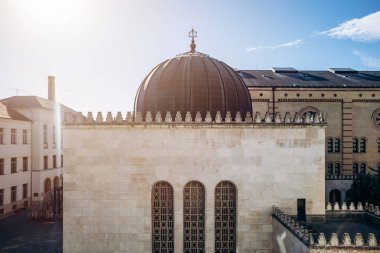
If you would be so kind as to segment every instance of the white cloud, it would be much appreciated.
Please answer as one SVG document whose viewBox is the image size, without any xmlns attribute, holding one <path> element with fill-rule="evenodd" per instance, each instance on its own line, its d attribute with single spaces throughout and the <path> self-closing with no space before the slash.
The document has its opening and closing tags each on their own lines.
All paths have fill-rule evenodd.
<svg viewBox="0 0 380 253">
<path fill-rule="evenodd" d="M 286 48 L 295 47 L 300 45 L 304 43 L 303 40 L 299 39 L 297 40 L 296 40 L 281 44 L 273 46 L 265 46 L 251 47 L 246 49 L 247 52 L 257 51 L 260 50 L 268 50 L 266 49 L 272 50 L 282 48 Z"/>
<path fill-rule="evenodd" d="M 352 19 L 341 24 L 336 27 L 326 31 L 320 33 L 318 34 L 326 35 L 333 38 L 342 39 L 351 39 L 355 41 L 359 41 L 370 42 L 380 40 L 380 11 L 376 12 L 358 19 L 359 18 Z"/>
<path fill-rule="evenodd" d="M 380 68 L 380 59 L 376 58 L 373 57 L 363 52 L 357 50 L 353 50 L 352 52 L 354 55 L 359 57 L 362 62 L 362 64 L 366 66 L 366 67 L 379 68 Z"/>
</svg>

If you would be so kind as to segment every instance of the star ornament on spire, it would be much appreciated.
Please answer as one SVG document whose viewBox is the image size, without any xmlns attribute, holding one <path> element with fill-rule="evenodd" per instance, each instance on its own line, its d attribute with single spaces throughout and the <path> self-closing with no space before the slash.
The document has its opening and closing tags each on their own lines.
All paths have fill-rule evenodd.
<svg viewBox="0 0 380 253">
<path fill-rule="evenodd" d="M 193 30 L 195 29 L 193 27 L 192 29 L 189 33 L 189 37 L 192 38 L 190 48 L 191 48 L 191 52 L 194 53 L 195 51 L 196 45 L 194 39 L 196 36 L 197 38 L 197 31 Z"/>
</svg>

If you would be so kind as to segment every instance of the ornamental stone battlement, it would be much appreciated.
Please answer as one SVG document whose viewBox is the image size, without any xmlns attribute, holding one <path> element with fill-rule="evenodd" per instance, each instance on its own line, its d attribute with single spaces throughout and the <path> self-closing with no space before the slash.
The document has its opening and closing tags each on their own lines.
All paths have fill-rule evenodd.
<svg viewBox="0 0 380 253">
<path fill-rule="evenodd" d="M 290 247 L 299 250 L 296 252 L 309 252 L 313 253 L 322 252 L 342 252 L 338 250 L 355 248 L 355 252 L 378 252 L 380 247 L 375 234 L 376 231 L 372 231 L 367 234 L 364 234 L 357 231 L 340 231 L 338 229 L 327 237 L 322 231 L 315 231 L 313 223 L 309 224 L 304 222 L 298 222 L 295 218 L 295 216 L 289 216 L 277 207 L 273 205 L 273 212 L 272 216 L 276 221 L 274 225 L 278 227 L 281 232 L 288 231 L 292 234 L 284 243 L 288 248 Z M 341 206 L 336 202 L 333 207 L 329 202 L 327 205 L 326 212 L 326 216 L 332 216 L 335 221 L 340 219 L 345 223 L 349 213 L 358 216 L 370 215 L 374 222 L 380 222 L 380 216 L 379 207 L 371 204 L 365 203 L 364 208 L 360 201 L 356 206 L 352 201 L 348 206 L 344 201 Z M 281 249 L 281 243 L 276 245 Z"/>
<path fill-rule="evenodd" d="M 228 110 L 225 117 L 223 118 L 219 110 L 216 114 L 214 118 L 209 111 L 204 116 L 199 112 L 192 116 L 189 110 L 186 115 L 182 115 L 179 111 L 174 115 L 169 111 L 163 114 L 159 111 L 154 115 L 149 111 L 144 115 L 140 112 L 132 113 L 134 112 L 128 112 L 124 118 L 121 112 L 117 112 L 115 118 L 109 111 L 104 118 L 102 112 L 97 112 L 96 116 L 94 116 L 93 112 L 88 112 L 86 117 L 80 112 L 77 114 L 68 114 L 62 120 L 64 124 L 117 124 L 140 123 L 214 123 L 218 124 L 222 123 L 251 124 L 305 124 L 315 125 L 313 124 L 323 125 L 327 124 L 327 113 L 312 114 L 308 112 L 301 116 L 297 111 L 293 114 L 289 112 L 285 113 L 284 118 L 280 113 L 276 113 L 274 117 L 268 112 L 263 116 L 257 111 L 253 117 L 250 112 L 246 112 L 244 119 L 239 111 L 235 114 L 234 118 Z"/>
</svg>

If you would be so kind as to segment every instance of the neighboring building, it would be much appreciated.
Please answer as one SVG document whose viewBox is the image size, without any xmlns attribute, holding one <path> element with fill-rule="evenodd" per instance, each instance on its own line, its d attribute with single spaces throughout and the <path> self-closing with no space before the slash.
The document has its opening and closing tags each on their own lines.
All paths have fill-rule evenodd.
<svg viewBox="0 0 380 253">
<path fill-rule="evenodd" d="M 31 134 L 32 124 L 31 120 L 15 110 L 7 107 L 0 101 L 0 216 L 11 211 L 30 205 L 31 187 L 31 160 L 32 156 L 31 141 Z"/>
<path fill-rule="evenodd" d="M 7 98 L 0 100 L 1 109 L 0 124 L 0 141 L 2 136 L 4 144 L 0 144 L 0 172 L 3 165 L 3 172 L 0 176 L 0 210 L 3 209 L 3 214 L 31 203 L 29 201 L 37 201 L 41 200 L 45 192 L 51 191 L 55 187 L 61 187 L 63 159 L 61 135 L 61 118 L 76 112 L 65 106 L 55 102 L 54 87 L 54 77 L 49 76 L 49 100 L 35 96 L 16 96 Z M 1 195 L 3 199 L 3 204 L 1 201 Z"/>
<path fill-rule="evenodd" d="M 328 71 L 303 71 L 290 68 L 273 68 L 273 70 L 242 70 L 238 72 L 243 79 L 251 94 L 253 110 L 263 115 L 267 112 L 272 114 L 280 113 L 283 118 L 286 112 L 297 112 L 302 116 L 305 112 L 317 113 L 321 111 L 327 112 L 328 124 L 326 131 L 326 157 L 325 161 L 326 175 L 326 202 L 341 202 L 346 200 L 345 196 L 352 183 L 352 178 L 361 173 L 375 173 L 380 167 L 380 71 L 358 71 L 346 68 L 332 68 Z"/>
</svg>

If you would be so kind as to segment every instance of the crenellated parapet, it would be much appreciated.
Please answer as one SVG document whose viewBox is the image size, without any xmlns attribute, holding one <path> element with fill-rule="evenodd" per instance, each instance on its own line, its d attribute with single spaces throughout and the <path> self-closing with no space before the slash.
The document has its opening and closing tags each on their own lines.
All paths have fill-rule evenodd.
<svg viewBox="0 0 380 253">
<path fill-rule="evenodd" d="M 298 223 L 295 219 L 289 216 L 282 211 L 277 207 L 273 206 L 273 211 L 272 216 L 278 220 L 303 243 L 310 248 L 310 252 L 320 252 L 320 250 L 328 250 L 322 252 L 337 252 L 333 249 L 341 249 L 345 247 L 354 247 L 357 252 L 366 252 L 366 250 L 375 250 L 372 252 L 377 252 L 376 250 L 380 250 L 380 246 L 374 233 L 368 233 L 368 235 L 364 235 L 361 233 L 355 233 L 355 236 L 351 237 L 349 233 L 343 233 L 339 239 L 338 233 L 332 233 L 328 235 L 309 230 L 303 226 Z M 352 202 L 347 209 L 351 208 L 356 211 L 360 211 L 363 210 L 363 207 L 360 202 L 356 208 Z M 374 210 L 377 208 L 370 205 L 365 205 L 364 209 L 366 208 L 369 210 Z M 332 205 L 329 203 L 330 209 Z"/>
<path fill-rule="evenodd" d="M 68 115 L 61 120 L 65 124 L 118 124 L 141 123 L 164 123 L 168 124 L 189 123 L 193 123 L 220 124 L 224 123 L 243 124 L 306 124 L 315 125 L 313 124 L 326 125 L 327 113 L 321 113 L 317 115 L 314 115 L 307 113 L 301 116 L 298 112 L 294 113 L 286 112 L 284 116 L 277 112 L 274 117 L 268 111 L 265 115 L 261 115 L 260 112 L 256 112 L 254 115 L 247 111 L 244 116 L 238 112 L 233 116 L 228 110 L 224 118 L 219 110 L 214 117 L 209 111 L 202 115 L 199 111 L 193 116 L 189 110 L 184 116 L 179 111 L 174 114 L 169 111 L 164 113 L 159 111 L 155 114 L 153 114 L 149 111 L 144 115 L 140 112 L 127 112 L 125 116 L 120 112 L 117 112 L 114 117 L 110 111 L 105 115 L 101 112 L 94 113 L 89 111 L 85 117 L 81 112 Z"/>
<path fill-rule="evenodd" d="M 326 175 L 325 179 L 328 180 L 352 180 L 358 178 L 358 175 Z"/>
<path fill-rule="evenodd" d="M 367 201 L 363 206 L 361 202 L 360 202 L 356 205 L 352 202 L 349 203 L 343 202 L 341 204 L 338 202 L 333 203 L 328 202 L 326 206 L 326 211 L 352 211 L 367 212 L 380 218 L 380 211 L 379 206 L 376 206 L 372 204 L 368 204 Z"/>
<path fill-rule="evenodd" d="M 299 239 L 305 244 L 309 246 L 314 244 L 314 239 L 312 233 L 308 229 L 301 225 L 293 218 L 282 211 L 277 207 L 273 205 L 273 209 L 272 216 L 276 218 L 289 230 Z"/>
<path fill-rule="evenodd" d="M 311 246 L 317 248 L 322 248 L 327 247 L 330 249 L 333 247 L 353 247 L 351 246 L 360 247 L 374 247 L 378 248 L 378 244 L 377 239 L 374 233 L 368 233 L 367 237 L 365 239 L 361 233 L 356 233 L 353 239 L 350 235 L 349 233 L 343 233 L 343 234 L 340 239 L 336 233 L 331 233 L 331 234 L 326 240 L 326 237 L 324 233 L 319 233 L 318 237 L 317 235 L 317 240 L 310 245 Z"/>
</svg>

